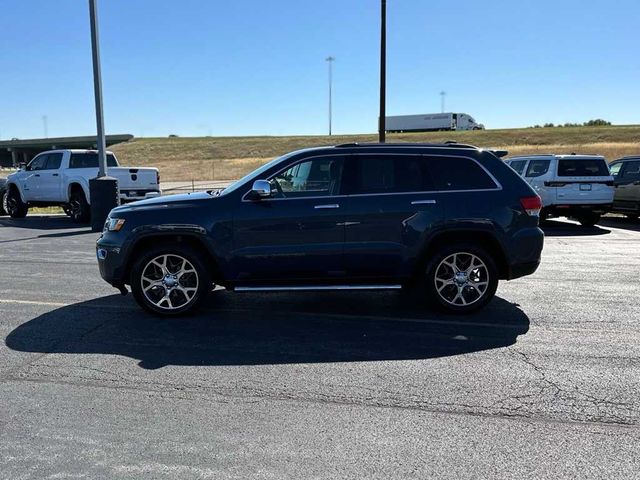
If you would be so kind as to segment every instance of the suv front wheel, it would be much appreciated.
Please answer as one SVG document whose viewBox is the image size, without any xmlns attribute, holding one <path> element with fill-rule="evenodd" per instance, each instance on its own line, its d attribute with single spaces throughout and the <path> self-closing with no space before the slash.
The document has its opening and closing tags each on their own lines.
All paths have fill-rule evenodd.
<svg viewBox="0 0 640 480">
<path fill-rule="evenodd" d="M 498 273 L 493 258 L 482 248 L 465 244 L 459 244 L 440 249 L 431 259 L 426 270 L 426 287 L 430 295 L 442 309 L 454 313 L 470 313 L 483 307 L 494 297 L 498 283 Z"/>
<path fill-rule="evenodd" d="M 147 252 L 135 262 L 131 272 L 131 290 L 138 304 L 151 313 L 164 316 L 174 316 L 189 313 L 195 311 L 206 297 L 212 286 L 210 275 L 205 265 L 196 251 L 185 245 L 176 244 L 156 247 Z"/>
</svg>

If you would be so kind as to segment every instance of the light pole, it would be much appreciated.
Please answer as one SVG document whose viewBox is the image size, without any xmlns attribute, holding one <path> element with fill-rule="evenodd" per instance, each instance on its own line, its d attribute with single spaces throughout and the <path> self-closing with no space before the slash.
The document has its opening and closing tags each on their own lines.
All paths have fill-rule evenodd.
<svg viewBox="0 0 640 480">
<path fill-rule="evenodd" d="M 381 0 L 381 24 L 380 47 L 380 97 L 379 120 L 379 143 L 385 143 L 386 113 L 386 0 Z"/>
<path fill-rule="evenodd" d="M 441 91 L 440 93 L 441 99 L 441 113 L 444 113 L 445 111 L 445 101 L 446 93 L 445 91 Z"/>
<path fill-rule="evenodd" d="M 329 136 L 333 135 L 332 134 L 332 65 L 336 57 L 330 56 L 325 59 L 328 63 L 328 72 L 329 78 L 328 76 L 329 86 L 329 102 L 328 106 L 329 124 Z"/>
<path fill-rule="evenodd" d="M 99 40 L 97 14 L 97 0 L 89 0 L 89 6 L 91 34 L 94 87 L 97 131 L 98 167 L 98 173 L 96 178 L 90 179 L 89 184 L 90 195 L 91 227 L 93 231 L 101 231 L 111 209 L 117 206 L 119 202 L 117 179 L 107 176 L 106 145 L 104 126 L 101 73 L 99 47 Z"/>
</svg>

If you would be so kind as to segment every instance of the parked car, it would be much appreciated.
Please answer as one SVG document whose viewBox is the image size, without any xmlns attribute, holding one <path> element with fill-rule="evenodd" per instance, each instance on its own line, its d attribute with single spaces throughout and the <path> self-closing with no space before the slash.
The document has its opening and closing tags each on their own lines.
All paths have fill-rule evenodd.
<svg viewBox="0 0 640 480">
<path fill-rule="evenodd" d="M 271 161 L 223 190 L 168 196 L 136 202 L 112 209 L 96 248 L 101 277 L 125 294 L 129 284 L 136 300 L 145 310 L 162 315 L 175 315 L 193 311 L 211 290 L 214 283 L 237 292 L 252 291 L 404 288 L 432 298 L 448 312 L 469 313 L 487 304 L 494 296 L 499 279 L 509 280 L 533 273 L 539 265 L 544 236 L 537 223 L 542 203 L 530 186 L 491 152 L 464 145 L 386 144 L 363 145 L 349 144 L 296 151 Z"/>
<path fill-rule="evenodd" d="M 613 180 L 604 157 L 600 156 L 573 155 L 536 155 L 512 157 L 505 161 L 510 166 L 527 181 L 542 199 L 543 205 L 541 216 L 542 220 L 552 217 L 573 217 L 585 226 L 593 226 L 598 222 L 601 216 L 611 210 L 614 195 Z"/>
<path fill-rule="evenodd" d="M 7 181 L 8 195 L 6 201 L 7 212 L 14 218 L 24 218 L 31 206 L 61 206 L 76 223 L 87 223 L 90 218 L 90 206 L 89 179 L 96 177 L 98 172 L 98 155 L 96 150 L 53 150 L 39 154 L 21 170 L 8 176 Z M 124 203 L 158 195 L 160 191 L 159 184 L 159 174 L 157 168 L 120 167 L 113 152 L 107 152 L 108 174 L 118 180 L 120 201 Z"/>
<path fill-rule="evenodd" d="M 614 179 L 615 192 L 613 204 L 613 212 L 622 213 L 628 217 L 637 220 L 640 216 L 640 157 L 626 157 L 616 160 L 610 164 L 610 171 Z"/>
</svg>

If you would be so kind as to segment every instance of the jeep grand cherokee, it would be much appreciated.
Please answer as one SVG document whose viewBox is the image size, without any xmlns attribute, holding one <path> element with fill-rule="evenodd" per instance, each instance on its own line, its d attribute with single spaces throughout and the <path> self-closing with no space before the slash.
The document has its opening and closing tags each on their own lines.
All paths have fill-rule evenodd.
<svg viewBox="0 0 640 480">
<path fill-rule="evenodd" d="M 294 151 L 270 162 L 223 190 L 169 196 L 135 202 L 112 210 L 96 246 L 101 277 L 126 294 L 128 284 L 137 302 L 148 311 L 163 315 L 179 315 L 196 309 L 216 284 L 234 291 L 320 290 L 341 289 L 410 289 L 423 297 L 428 295 L 443 309 L 466 314 L 487 304 L 494 296 L 499 279 L 509 280 L 533 273 L 539 265 L 544 236 L 537 223 L 542 202 L 529 185 L 491 152 L 465 144 L 351 144 Z"/>
</svg>

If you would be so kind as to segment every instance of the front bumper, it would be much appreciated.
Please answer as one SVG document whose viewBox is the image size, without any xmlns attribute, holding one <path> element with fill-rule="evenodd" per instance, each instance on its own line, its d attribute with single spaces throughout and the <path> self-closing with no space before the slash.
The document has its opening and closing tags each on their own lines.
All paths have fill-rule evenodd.
<svg viewBox="0 0 640 480">
<path fill-rule="evenodd" d="M 126 283 L 125 274 L 125 261 L 122 249 L 119 245 L 114 245 L 104 241 L 104 237 L 100 237 L 96 244 L 96 254 L 100 275 L 105 281 L 118 288 Z"/>
</svg>

